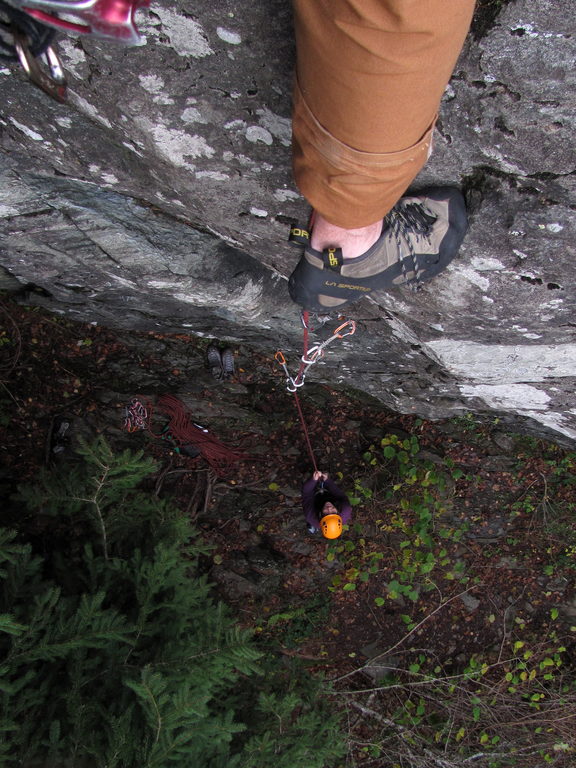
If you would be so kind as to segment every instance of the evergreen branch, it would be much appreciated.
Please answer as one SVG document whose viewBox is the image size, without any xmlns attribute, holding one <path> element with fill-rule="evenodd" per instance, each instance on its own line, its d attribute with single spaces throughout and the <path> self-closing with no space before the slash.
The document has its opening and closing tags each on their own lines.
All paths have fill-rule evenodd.
<svg viewBox="0 0 576 768">
<path fill-rule="evenodd" d="M 70 517 L 83 516 L 83 525 L 37 557 L 31 544 L 13 544 L 14 534 L 0 532 L 0 565 L 7 577 L 1 580 L 0 639 L 10 650 L 0 669 L 1 715 L 0 766 L 5 758 L 13 765 L 89 765 L 99 768 L 187 768 L 192 765 L 219 768 L 322 768 L 342 751 L 334 736 L 338 717 L 329 713 L 327 701 L 317 699 L 319 710 L 312 707 L 310 681 L 285 677 L 270 658 L 269 676 L 257 664 L 265 655 L 256 647 L 250 633 L 236 624 L 228 608 L 212 599 L 206 575 L 197 574 L 198 556 L 208 550 L 184 513 L 167 500 L 156 499 L 138 484 L 155 469 L 152 461 L 128 450 L 116 455 L 101 436 L 93 444 L 81 444 L 82 464 L 56 476 L 46 472 L 24 498 L 27 508 Z M 24 629 L 10 636 L 1 635 L 3 613 Z M 279 694 L 265 709 L 257 704 L 260 687 Z M 98 539 L 97 554 L 87 537 Z"/>
<path fill-rule="evenodd" d="M 108 552 L 107 533 L 104 519 L 98 500 L 98 496 L 105 483 L 110 467 L 103 467 L 104 473 L 97 482 L 96 489 L 93 498 L 71 497 L 73 501 L 80 501 L 92 504 L 94 506 L 100 527 L 103 545 L 103 555 L 105 560 L 109 560 Z"/>
<path fill-rule="evenodd" d="M 61 642 L 54 642 L 36 646 L 34 648 L 9 655 L 8 660 L 29 663 L 36 661 L 51 661 L 68 656 L 72 651 L 90 648 L 99 649 L 112 642 L 131 642 L 119 631 L 97 631 L 73 637 Z"/>
<path fill-rule="evenodd" d="M 158 690 L 158 694 L 162 697 L 162 693 L 165 692 L 166 683 L 160 675 L 154 674 L 148 667 L 141 670 L 141 680 L 138 682 L 134 680 L 126 679 L 125 684 L 135 692 L 142 702 L 152 705 L 154 715 L 156 723 L 156 731 L 154 741 L 154 745 L 158 744 L 162 730 L 163 720 L 152 686 L 155 686 Z"/>
<path fill-rule="evenodd" d="M 26 626 L 15 621 L 10 614 L 0 614 L 0 631 L 5 633 L 17 636 L 22 634 L 27 628 Z"/>
<path fill-rule="evenodd" d="M 162 718 L 155 698 L 150 688 L 146 683 L 142 683 L 142 687 L 145 689 L 148 694 L 154 708 L 156 714 L 157 722 L 157 726 L 156 733 L 154 741 L 154 746 L 158 743 L 160 735 L 162 728 Z"/>
</svg>

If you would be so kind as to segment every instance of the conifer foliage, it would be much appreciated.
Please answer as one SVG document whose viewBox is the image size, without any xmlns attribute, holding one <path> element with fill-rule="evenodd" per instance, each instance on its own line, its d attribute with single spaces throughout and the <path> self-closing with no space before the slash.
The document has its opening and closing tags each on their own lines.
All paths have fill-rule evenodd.
<svg viewBox="0 0 576 768">
<path fill-rule="evenodd" d="M 142 489 L 142 481 L 154 471 L 154 463 L 137 452 L 114 453 L 101 437 L 94 444 L 82 446 L 79 464 L 58 474 L 44 475 L 36 486 L 21 489 L 20 498 L 25 507 L 22 530 L 0 529 L 0 765 L 161 768 L 175 766 L 202 768 L 319 768 L 333 765 L 342 751 L 335 718 L 326 713 L 311 683 L 288 681 L 255 646 L 250 635 L 236 626 L 226 607 L 211 599 L 209 582 L 197 573 L 197 558 L 206 551 L 196 532 L 173 505 Z"/>
</svg>

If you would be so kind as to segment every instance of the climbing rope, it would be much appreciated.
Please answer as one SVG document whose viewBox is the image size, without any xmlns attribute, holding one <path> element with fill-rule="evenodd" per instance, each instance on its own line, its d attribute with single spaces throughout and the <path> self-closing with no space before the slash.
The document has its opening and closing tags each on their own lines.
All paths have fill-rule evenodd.
<svg viewBox="0 0 576 768">
<path fill-rule="evenodd" d="M 14 44 L 14 33 L 19 32 L 26 36 L 28 48 L 32 56 L 37 57 L 43 55 L 50 46 L 56 34 L 54 30 L 35 20 L 26 13 L 5 2 L 0 0 L 0 59 L 10 61 L 17 61 L 19 57 L 18 52 Z"/>
<path fill-rule="evenodd" d="M 240 461 L 254 460 L 254 458 L 234 448 L 227 446 L 210 433 L 208 429 L 194 422 L 184 403 L 174 396 L 166 394 L 157 400 L 156 410 L 167 416 L 169 421 L 162 433 L 157 434 L 152 431 L 152 406 L 147 400 L 146 404 L 134 397 L 124 409 L 124 428 L 130 432 L 146 429 L 155 438 L 171 440 L 178 452 L 188 453 L 183 449 L 189 446 L 195 446 L 217 476 L 226 476 L 231 470 L 231 465 Z"/>
<path fill-rule="evenodd" d="M 318 470 L 309 434 L 297 390 L 304 385 L 305 377 L 310 367 L 318 362 L 324 355 L 325 348 L 335 341 L 353 335 L 356 330 L 356 323 L 352 320 L 347 320 L 339 326 L 326 341 L 309 348 L 309 312 L 305 310 L 302 313 L 303 337 L 303 351 L 298 372 L 295 377 L 291 377 L 284 354 L 279 349 L 275 355 L 275 359 L 282 368 L 286 376 L 287 391 L 293 394 L 308 452 L 315 472 Z"/>
<path fill-rule="evenodd" d="M 294 397 L 298 412 L 303 432 L 305 439 L 308 452 L 314 471 L 318 471 L 318 468 L 308 431 L 304 416 L 299 398 L 297 392 L 294 392 Z"/>
<path fill-rule="evenodd" d="M 190 414 L 183 403 L 177 398 L 171 395 L 163 395 L 158 400 L 157 409 L 169 417 L 169 431 L 175 441 L 182 446 L 191 444 L 197 447 L 204 458 L 217 475 L 224 475 L 230 472 L 232 464 L 238 462 L 251 459 L 248 455 L 234 448 L 230 448 L 213 436 L 208 430 L 193 422 Z"/>
</svg>

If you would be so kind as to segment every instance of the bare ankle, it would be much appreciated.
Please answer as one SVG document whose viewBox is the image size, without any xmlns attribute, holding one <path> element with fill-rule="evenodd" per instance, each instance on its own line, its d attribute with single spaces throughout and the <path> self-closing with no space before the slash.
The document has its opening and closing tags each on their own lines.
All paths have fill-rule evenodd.
<svg viewBox="0 0 576 768">
<path fill-rule="evenodd" d="M 321 251 L 329 247 L 341 247 L 344 258 L 355 258 L 365 253 L 379 238 L 382 230 L 382 220 L 368 226 L 354 229 L 345 229 L 332 224 L 316 213 L 311 238 L 311 245 L 313 249 Z"/>
</svg>

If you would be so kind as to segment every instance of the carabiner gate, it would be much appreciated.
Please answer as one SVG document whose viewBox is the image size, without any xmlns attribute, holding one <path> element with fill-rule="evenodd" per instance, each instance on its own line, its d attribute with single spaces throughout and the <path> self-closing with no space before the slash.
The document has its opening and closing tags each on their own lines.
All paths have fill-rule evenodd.
<svg viewBox="0 0 576 768">
<path fill-rule="evenodd" d="M 47 47 L 42 55 L 45 59 L 46 67 L 41 66 L 38 59 L 30 51 L 26 36 L 15 28 L 12 32 L 15 48 L 20 64 L 25 71 L 29 79 L 33 83 L 55 100 L 61 103 L 65 103 L 67 99 L 66 90 L 67 86 L 62 65 L 56 53 L 51 46 Z"/>
</svg>

